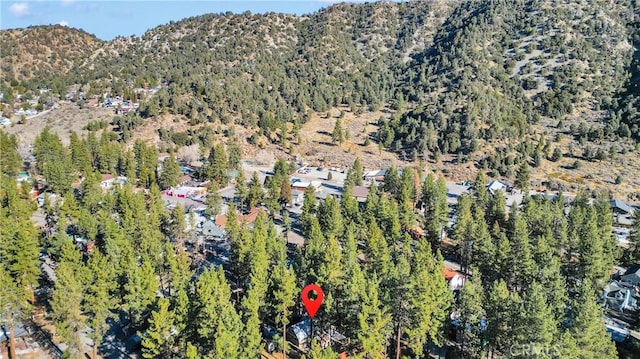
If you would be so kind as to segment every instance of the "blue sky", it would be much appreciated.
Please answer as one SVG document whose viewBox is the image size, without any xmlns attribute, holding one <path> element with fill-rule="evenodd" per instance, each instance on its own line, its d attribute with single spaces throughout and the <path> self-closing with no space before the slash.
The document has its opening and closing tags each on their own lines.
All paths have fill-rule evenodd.
<svg viewBox="0 0 640 359">
<path fill-rule="evenodd" d="M 1 0 L 0 5 L 0 29 L 20 28 L 35 25 L 61 24 L 82 29 L 104 40 L 109 40 L 119 35 L 141 35 L 148 29 L 187 17 L 209 13 L 230 12 L 239 13 L 249 10 L 256 14 L 270 11 L 297 14 L 311 13 L 339 1 L 327 0 L 282 0 L 278 1 L 250 0 L 223 1 L 215 0 L 171 1 L 154 1 L 146 0 L 134 1 L 112 0 L 95 1 L 73 0 Z M 350 2 L 362 2 L 358 0 Z"/>
</svg>

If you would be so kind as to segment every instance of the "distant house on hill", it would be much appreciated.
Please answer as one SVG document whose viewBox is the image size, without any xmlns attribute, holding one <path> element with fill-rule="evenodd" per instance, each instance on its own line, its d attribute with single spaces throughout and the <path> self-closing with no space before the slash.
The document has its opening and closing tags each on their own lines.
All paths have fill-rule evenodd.
<svg viewBox="0 0 640 359">
<path fill-rule="evenodd" d="M 488 184 L 487 189 L 490 194 L 493 195 L 497 194 L 498 191 L 502 191 L 504 193 L 508 192 L 510 188 L 506 183 L 496 180 L 494 180 Z"/>
<path fill-rule="evenodd" d="M 610 205 L 612 210 L 615 214 L 625 215 L 632 215 L 634 211 L 634 209 L 628 204 L 622 201 L 614 199 L 610 201 Z"/>
<path fill-rule="evenodd" d="M 375 170 L 364 173 L 363 178 L 366 181 L 372 182 L 375 181 L 380 182 L 384 181 L 384 177 L 387 171 L 386 169 L 381 169 L 383 170 Z"/>
</svg>

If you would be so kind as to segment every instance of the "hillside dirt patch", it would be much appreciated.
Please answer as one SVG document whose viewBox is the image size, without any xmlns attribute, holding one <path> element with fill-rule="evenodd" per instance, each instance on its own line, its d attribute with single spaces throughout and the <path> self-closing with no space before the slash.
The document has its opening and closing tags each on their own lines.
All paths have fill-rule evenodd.
<svg viewBox="0 0 640 359">
<path fill-rule="evenodd" d="M 8 127 L 3 128 L 7 133 L 14 134 L 18 137 L 20 155 L 26 155 L 29 151 L 29 146 L 33 144 L 36 137 L 47 125 L 52 132 L 58 134 L 64 144 L 68 146 L 70 139 L 70 134 L 75 131 L 81 137 L 87 134 L 87 131 L 83 129 L 89 122 L 100 120 L 106 121 L 110 123 L 114 116 L 113 110 L 109 109 L 92 107 L 81 109 L 75 104 L 62 104 L 60 108 L 49 110 L 28 118 L 25 124 L 17 124 L 18 118 L 13 118 L 14 124 Z"/>
</svg>

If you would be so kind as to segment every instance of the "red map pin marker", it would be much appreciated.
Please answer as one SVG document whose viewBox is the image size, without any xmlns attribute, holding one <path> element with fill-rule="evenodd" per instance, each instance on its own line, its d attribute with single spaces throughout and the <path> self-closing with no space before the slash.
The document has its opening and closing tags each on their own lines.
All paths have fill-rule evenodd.
<svg viewBox="0 0 640 359">
<path fill-rule="evenodd" d="M 323 300 L 324 294 L 321 288 L 317 284 L 313 283 L 308 285 L 302 290 L 301 295 L 303 303 L 310 317 L 313 318 L 317 312 L 321 305 Z M 314 291 L 316 294 L 316 298 L 314 299 L 309 298 L 310 291 Z"/>
</svg>

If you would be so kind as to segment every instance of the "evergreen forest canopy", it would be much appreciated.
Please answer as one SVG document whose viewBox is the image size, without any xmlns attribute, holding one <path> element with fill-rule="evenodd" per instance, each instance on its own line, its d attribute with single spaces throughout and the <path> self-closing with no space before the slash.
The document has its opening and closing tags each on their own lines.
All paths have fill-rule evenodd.
<svg viewBox="0 0 640 359">
<path fill-rule="evenodd" d="M 305 122 L 311 112 L 322 112 L 339 105 L 349 106 L 354 112 L 390 106 L 398 111 L 391 119 L 381 119 L 377 140 L 409 160 L 436 154 L 468 154 L 484 143 L 494 144 L 530 133 L 530 126 L 544 119 L 587 118 L 595 137 L 611 139 L 640 138 L 640 122 L 637 110 L 637 47 L 638 10 L 634 1 L 580 1 L 560 2 L 547 0 L 505 1 L 418 1 L 397 3 L 339 4 L 303 17 L 280 14 L 212 14 L 189 18 L 152 29 L 140 37 L 117 38 L 82 56 L 72 58 L 73 66 L 36 77 L 13 70 L 4 84 L 28 88 L 43 86 L 59 89 L 71 84 L 81 84 L 97 95 L 107 91 L 131 98 L 133 88 L 164 85 L 154 97 L 141 105 L 140 114 L 144 119 L 165 113 L 178 115 L 194 124 L 219 120 L 256 127 L 267 136 L 280 130 L 285 122 Z M 20 56 L 3 51 L 2 68 L 14 67 Z"/>
<path fill-rule="evenodd" d="M 77 358 L 84 350 L 83 334 L 89 326 L 96 354 L 113 319 L 140 333 L 143 358 L 250 358 L 259 356 L 267 340 L 282 343 L 280 334 L 269 339 L 262 330 L 267 324 L 281 333 L 303 316 L 298 291 L 308 283 L 319 283 L 325 292 L 325 301 L 315 321 L 317 330 L 336 328 L 348 338 L 341 350 L 354 350 L 362 358 L 428 357 L 428 343 L 446 344 L 454 334 L 461 344 L 452 350 L 467 358 L 508 355 L 527 345 L 544 351 L 549 358 L 616 358 L 616 348 L 604 326 L 602 309 L 595 301 L 621 254 L 629 262 L 640 261 L 640 221 L 636 215 L 632 248 L 622 254 L 612 235 L 612 218 L 607 197 L 600 197 L 593 203 L 582 193 L 568 206 L 561 193 L 555 200 L 526 198 L 522 206 L 507 213 L 502 191 L 491 197 L 485 190 L 460 197 L 451 239 L 460 248 L 464 273 L 471 274 L 456 300 L 445 280 L 439 235 L 448 220 L 447 194 L 444 178 L 430 175 L 419 184 L 412 168 L 388 170 L 381 188 L 373 187 L 362 205 L 350 193 L 361 180 L 361 165 L 355 162 L 342 199 L 318 200 L 311 186 L 307 191 L 298 220 L 306 240 L 304 246 L 291 250 L 274 225 L 277 211 L 260 212 L 252 228 L 237 221 L 239 214 L 261 202 L 290 201 L 290 165 L 283 160 L 277 161 L 266 194 L 255 174 L 247 186 L 242 174 L 237 191 L 240 200 L 230 205 L 226 223 L 231 258 L 223 265 L 206 268 L 188 257 L 185 244 L 194 240 L 195 224 L 180 203 L 171 212 L 165 207 L 158 185 L 170 167 L 167 163 L 158 177 L 150 170 L 157 155 L 154 149 L 138 142 L 134 150 L 125 154 L 128 176 L 147 190 L 137 190 L 129 183 L 106 192 L 101 189 L 98 172 L 102 146 L 109 146 L 108 139 L 95 148 L 83 140 L 67 147 L 46 130 L 38 137 L 37 155 L 43 171 L 83 173 L 86 179 L 75 193 L 68 186 L 59 201 L 45 197 L 43 209 L 48 226 L 40 234 L 29 219 L 36 208 L 25 185 L 19 188 L 11 177 L 4 177 L 0 195 L 0 282 L 3 288 L 0 318 L 11 326 L 30 316 L 29 300 L 42 282 L 39 255 L 43 247 L 59 264 L 49 302 L 58 337 L 67 345 L 66 354 Z M 335 351 L 313 341 L 306 358 L 337 358 Z M 73 243 L 78 236 L 96 243 L 92 252 L 83 255 Z M 415 238 L 407 231 L 417 223 L 425 228 L 426 235 Z M 64 170 L 49 167 L 62 155 Z M 486 181 L 481 171 L 475 180 L 482 190 Z M 285 211 L 284 228 L 290 230 L 291 220 Z M 425 207 L 424 217 L 417 217 L 416 206 Z M 527 350 L 515 357 L 530 357 Z M 232 161 L 221 157 L 230 169 Z M 221 187 L 229 179 L 219 178 Z"/>
</svg>

